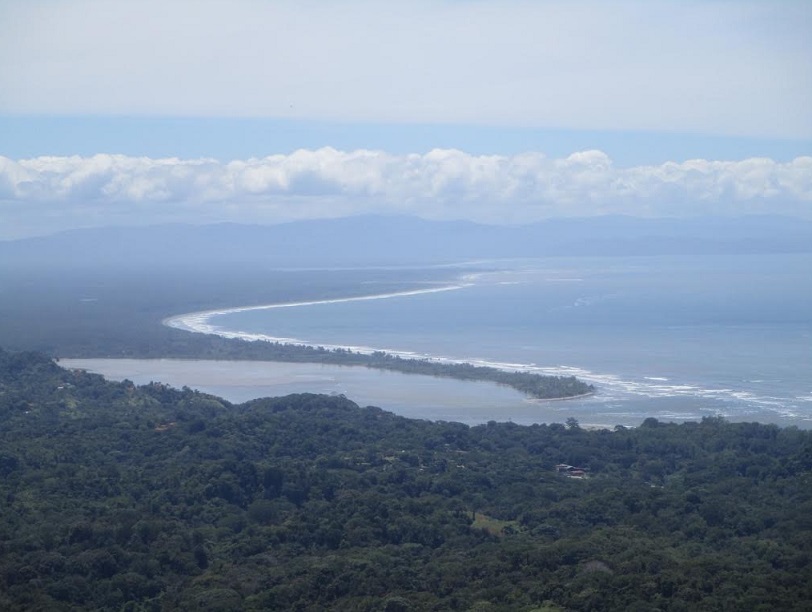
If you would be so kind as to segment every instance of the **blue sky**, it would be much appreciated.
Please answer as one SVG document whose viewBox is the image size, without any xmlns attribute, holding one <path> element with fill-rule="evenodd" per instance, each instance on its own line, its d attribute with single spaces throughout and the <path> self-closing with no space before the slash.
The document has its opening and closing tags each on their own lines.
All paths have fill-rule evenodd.
<svg viewBox="0 0 812 612">
<path fill-rule="evenodd" d="M 2 136 L 2 154 L 13 159 L 48 155 L 92 155 L 98 153 L 117 153 L 135 156 L 192 158 L 211 157 L 224 161 L 331 146 L 342 150 L 371 149 L 400 154 L 429 151 L 436 148 L 455 149 L 478 155 L 512 155 L 529 151 L 541 151 L 550 156 L 565 157 L 574 152 L 596 149 L 606 152 L 620 167 L 695 159 L 740 160 L 755 157 L 765 157 L 784 162 L 812 153 L 812 140 L 652 131 L 583 130 L 475 125 L 345 122 L 264 118 L 190 117 L 42 116 L 0 115 L 0 132 Z"/>
<path fill-rule="evenodd" d="M 0 0 L 0 239 L 48 233 L 72 227 L 176 221 L 275 223 L 297 219 L 375 213 L 520 224 L 550 217 L 619 214 L 650 216 L 781 214 L 812 219 L 812 3 L 800 0 L 754 1 L 453 0 L 372 1 L 147 0 Z"/>
</svg>

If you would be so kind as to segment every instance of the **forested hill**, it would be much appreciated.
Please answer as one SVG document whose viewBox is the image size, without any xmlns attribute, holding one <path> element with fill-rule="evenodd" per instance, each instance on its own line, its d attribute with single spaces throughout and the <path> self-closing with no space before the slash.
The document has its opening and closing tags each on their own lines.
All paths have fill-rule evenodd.
<svg viewBox="0 0 812 612">
<path fill-rule="evenodd" d="M 638 428 L 586 432 L 576 422 L 525 427 L 507 423 L 477 426 L 409 420 L 338 397 L 303 395 L 257 400 L 240 406 L 187 389 L 109 382 L 96 375 L 65 370 L 41 354 L 0 352 L 0 609 L 7 610 L 640 610 L 805 610 L 812 599 L 812 431 L 711 419 L 674 426 L 648 419 Z"/>
</svg>

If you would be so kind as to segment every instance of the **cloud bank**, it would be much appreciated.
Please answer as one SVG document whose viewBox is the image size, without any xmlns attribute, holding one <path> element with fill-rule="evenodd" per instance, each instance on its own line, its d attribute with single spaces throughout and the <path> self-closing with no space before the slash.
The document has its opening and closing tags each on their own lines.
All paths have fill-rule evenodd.
<svg viewBox="0 0 812 612">
<path fill-rule="evenodd" d="M 340 151 L 330 147 L 223 163 L 212 159 L 158 159 L 101 154 L 88 157 L 42 157 L 14 160 L 0 156 L 0 237 L 8 239 L 78 227 L 176 222 L 201 223 L 225 221 L 271 224 L 293 220 L 367 214 L 408 214 L 430 219 L 465 219 L 485 223 L 527 223 L 548 218 L 620 214 L 656 217 L 706 215 L 782 214 L 812 219 L 812 157 L 800 157 L 783 164 L 763 157 L 734 161 L 695 160 L 626 168 L 616 167 L 607 155 L 597 150 L 578 152 L 564 158 L 550 158 L 538 152 L 509 156 L 474 156 L 458 150 L 434 150 L 424 154 L 395 155 L 375 150 Z"/>
</svg>

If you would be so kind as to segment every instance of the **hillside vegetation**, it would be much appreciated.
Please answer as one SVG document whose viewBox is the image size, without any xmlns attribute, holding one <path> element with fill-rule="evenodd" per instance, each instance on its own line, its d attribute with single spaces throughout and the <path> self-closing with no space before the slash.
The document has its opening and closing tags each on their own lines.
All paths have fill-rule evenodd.
<svg viewBox="0 0 812 612">
<path fill-rule="evenodd" d="M 812 432 L 751 423 L 732 424 L 717 418 L 677 425 L 647 419 L 639 428 L 588 432 L 575 423 L 526 426 L 493 422 L 480 426 L 410 420 L 336 396 L 300 395 L 235 404 L 185 388 L 108 382 L 98 375 L 66 370 L 40 353 L 0 353 L 0 610 L 263 610 L 804 610 L 812 599 Z M 559 463 L 577 467 L 585 475 L 577 479 L 555 468 Z"/>
</svg>

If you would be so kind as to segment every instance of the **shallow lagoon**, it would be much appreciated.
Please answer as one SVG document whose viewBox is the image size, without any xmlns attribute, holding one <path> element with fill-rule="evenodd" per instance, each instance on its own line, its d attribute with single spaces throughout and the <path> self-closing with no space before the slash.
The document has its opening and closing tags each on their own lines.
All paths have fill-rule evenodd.
<svg viewBox="0 0 812 612">
<path fill-rule="evenodd" d="M 128 379 L 139 385 L 159 381 L 177 387 L 187 386 L 238 403 L 261 397 L 303 393 L 342 394 L 362 406 L 371 405 L 411 418 L 462 422 L 472 425 L 493 421 L 510 421 L 519 424 L 564 422 L 573 416 L 584 426 L 612 427 L 616 425 L 637 426 L 650 415 L 665 421 L 696 420 L 717 414 L 723 404 L 705 400 L 701 405 L 674 397 L 627 399 L 619 403 L 599 394 L 591 397 L 558 401 L 531 400 L 512 389 L 491 383 L 462 381 L 355 367 L 316 364 L 246 361 L 103 359 L 61 359 L 62 367 L 86 369 L 114 380 Z M 730 420 L 754 420 L 804 426 L 804 422 L 777 418 L 773 412 Z"/>
<path fill-rule="evenodd" d="M 551 402 L 532 402 L 515 390 L 490 383 L 461 381 L 364 368 L 332 365 L 250 361 L 238 361 L 103 359 L 64 359 L 59 362 L 64 367 L 85 369 L 115 380 L 129 379 L 139 385 L 158 381 L 178 387 L 186 386 L 217 395 L 235 403 L 266 396 L 280 396 L 295 393 L 343 394 L 360 405 L 373 405 L 413 418 L 477 423 L 492 420 L 512 420 L 529 423 L 547 420 L 544 416 L 558 414 L 544 407 Z"/>
</svg>

